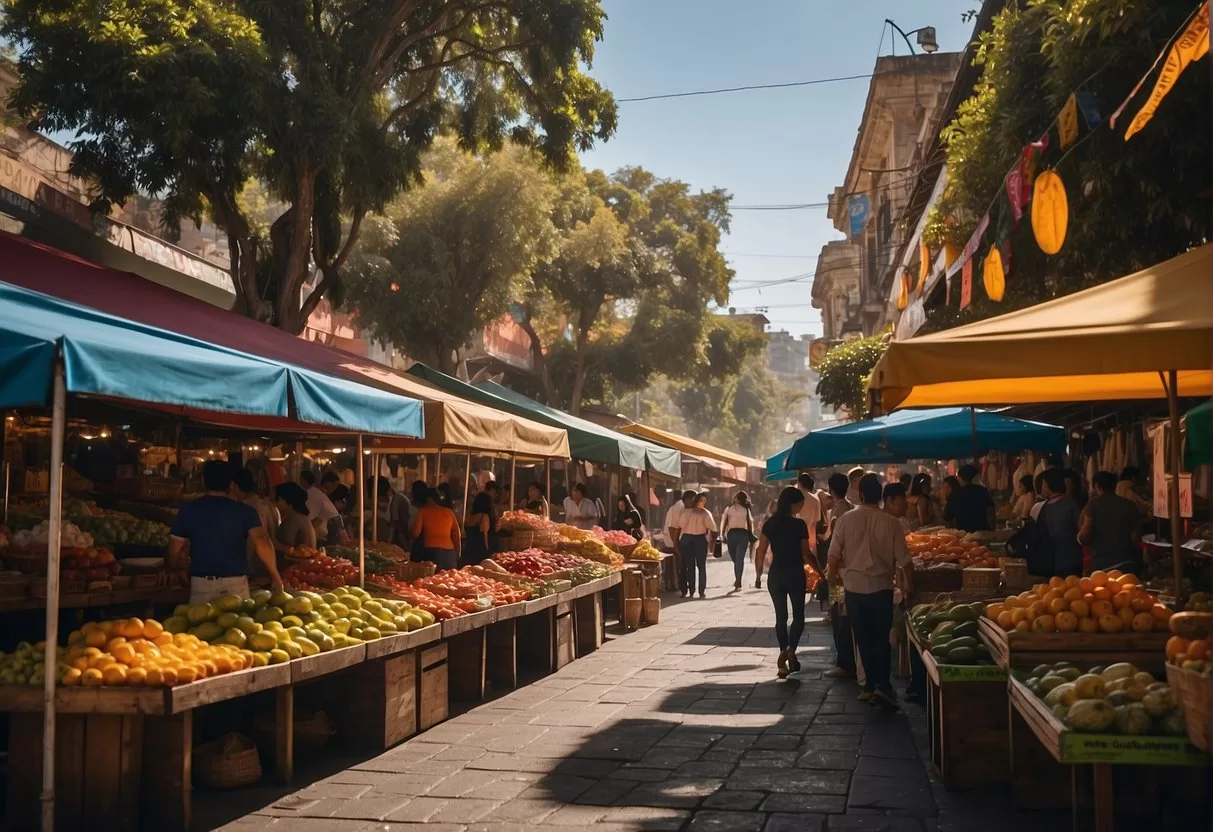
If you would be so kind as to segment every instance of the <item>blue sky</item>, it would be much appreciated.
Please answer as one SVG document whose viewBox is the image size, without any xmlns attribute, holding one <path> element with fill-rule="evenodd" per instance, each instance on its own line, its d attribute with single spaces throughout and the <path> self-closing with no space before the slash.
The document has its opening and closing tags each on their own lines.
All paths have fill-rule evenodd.
<svg viewBox="0 0 1213 832">
<path fill-rule="evenodd" d="M 981 5 L 977 0 L 603 0 L 609 19 L 591 73 L 621 98 L 735 86 L 778 83 L 871 73 L 885 18 L 895 20 L 904 31 L 934 25 L 941 51 L 961 51 L 973 28 L 960 15 Z M 641 165 L 659 176 L 682 179 L 696 188 L 723 187 L 733 194 L 736 206 L 822 202 L 845 175 L 868 88 L 867 79 L 812 86 L 620 104 L 620 123 L 616 137 L 582 157 L 587 166 L 612 170 L 627 165 Z M 737 273 L 730 305 L 746 310 L 765 306 L 773 328 L 820 335 L 820 313 L 810 306 L 810 280 L 759 289 L 740 286 L 812 273 L 820 246 L 838 236 L 822 208 L 781 211 L 735 211 L 731 232 L 722 245 Z M 890 30 L 886 30 L 879 54 L 891 54 Z M 906 44 L 897 35 L 896 54 L 906 55 Z"/>
</svg>

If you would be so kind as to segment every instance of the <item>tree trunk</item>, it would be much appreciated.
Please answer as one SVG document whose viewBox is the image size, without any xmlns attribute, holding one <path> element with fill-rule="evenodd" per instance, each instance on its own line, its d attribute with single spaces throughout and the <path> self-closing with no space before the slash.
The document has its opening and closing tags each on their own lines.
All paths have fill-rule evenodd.
<svg viewBox="0 0 1213 832">
<path fill-rule="evenodd" d="M 546 405 L 556 407 L 558 403 L 546 360 L 546 356 L 539 336 L 532 323 L 530 310 L 528 309 L 520 324 L 530 340 L 533 369 L 541 382 Z"/>
<path fill-rule="evenodd" d="M 570 394 L 570 414 L 579 417 L 586 373 L 586 348 L 588 340 L 588 327 L 579 325 L 575 341 L 575 355 L 574 378 L 572 390 Z"/>
</svg>

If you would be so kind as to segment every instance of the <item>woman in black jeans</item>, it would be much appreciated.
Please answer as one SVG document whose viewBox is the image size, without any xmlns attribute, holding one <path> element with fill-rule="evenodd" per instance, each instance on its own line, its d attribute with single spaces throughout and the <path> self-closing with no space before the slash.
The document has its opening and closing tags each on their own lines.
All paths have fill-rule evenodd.
<svg viewBox="0 0 1213 832">
<path fill-rule="evenodd" d="M 763 525 L 757 549 L 757 558 L 760 563 L 764 561 L 769 549 L 771 553 L 768 575 L 768 588 L 775 610 L 775 631 L 780 651 L 778 659 L 778 678 L 786 678 L 790 672 L 796 672 L 801 668 L 795 652 L 805 626 L 806 580 L 804 565 L 811 560 L 807 525 L 797 516 L 804 503 L 804 495 L 796 487 L 787 487 L 780 493 L 774 515 Z M 788 607 L 791 603 L 791 627 L 788 623 Z"/>
</svg>

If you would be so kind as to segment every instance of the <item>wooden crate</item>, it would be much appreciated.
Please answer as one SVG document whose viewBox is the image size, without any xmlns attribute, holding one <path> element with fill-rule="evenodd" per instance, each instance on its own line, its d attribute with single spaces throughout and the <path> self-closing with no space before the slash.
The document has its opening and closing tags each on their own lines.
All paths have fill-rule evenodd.
<svg viewBox="0 0 1213 832">
<path fill-rule="evenodd" d="M 518 683 L 517 617 L 511 617 L 490 625 L 486 630 L 486 674 L 490 685 L 495 692 L 514 690 Z"/>
<path fill-rule="evenodd" d="M 1067 660 L 1079 666 L 1104 665 L 1119 662 L 1129 662 L 1143 670 L 1161 673 L 1165 659 L 1164 648 L 1170 634 L 1166 632 L 1068 633 L 1006 632 L 993 621 L 984 618 L 979 621 L 979 636 L 989 649 L 991 656 L 1002 669 L 1033 667 Z"/>
<path fill-rule="evenodd" d="M 953 787 L 968 788 L 1008 781 L 1010 775 L 1007 694 L 1007 673 L 1000 668 L 991 666 L 940 665 L 915 636 L 911 634 L 911 646 L 920 652 L 927 678 L 928 720 L 932 762 L 946 784 Z"/>
<path fill-rule="evenodd" d="M 418 731 L 424 731 L 444 721 L 449 716 L 449 688 L 448 645 L 444 640 L 417 650 L 417 671 Z"/>
<path fill-rule="evenodd" d="M 567 665 L 575 659 L 575 624 L 573 612 L 573 601 L 559 601 L 555 609 L 555 617 L 553 634 L 554 638 L 554 669 L 557 670 Z"/>
<path fill-rule="evenodd" d="M 373 752 L 381 752 L 418 733 L 418 658 L 414 651 L 406 651 L 368 662 L 351 671 L 346 701 L 347 707 L 341 715 L 342 733 L 359 746 Z"/>
<path fill-rule="evenodd" d="M 517 659 L 519 668 L 531 674 L 547 675 L 556 669 L 555 660 L 555 628 L 557 599 L 552 597 L 539 600 L 545 603 L 535 611 L 518 618 L 516 622 L 516 639 Z M 532 604 L 538 605 L 538 602 L 527 602 L 528 609 Z"/>
<path fill-rule="evenodd" d="M 577 657 L 588 655 L 602 646 L 605 636 L 601 591 L 576 599 L 573 603 L 576 650 Z"/>
<path fill-rule="evenodd" d="M 1188 737 L 1192 744 L 1208 753 L 1213 754 L 1213 720 L 1210 715 L 1210 711 L 1213 707 L 1213 675 L 1203 675 L 1167 663 L 1166 668 L 1167 681 L 1185 715 Z"/>
<path fill-rule="evenodd" d="M 122 714 L 63 714 L 56 718 L 55 755 L 56 826 L 60 828 L 132 832 L 140 827 L 140 817 L 145 725 L 141 713 Z M 9 765 L 6 828 L 16 830 L 39 829 L 43 750 L 43 720 L 39 717 L 18 717 L 10 720 L 9 745 Z"/>
<path fill-rule="evenodd" d="M 487 646 L 486 627 L 479 627 L 447 638 L 449 678 L 448 684 L 451 699 L 455 701 L 478 702 L 485 700 L 487 676 L 486 650 Z"/>
</svg>

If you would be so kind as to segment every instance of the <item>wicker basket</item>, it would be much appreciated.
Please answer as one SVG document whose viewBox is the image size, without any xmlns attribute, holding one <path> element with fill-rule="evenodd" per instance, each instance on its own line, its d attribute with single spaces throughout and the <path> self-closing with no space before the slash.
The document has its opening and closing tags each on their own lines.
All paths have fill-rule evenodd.
<svg viewBox="0 0 1213 832">
<path fill-rule="evenodd" d="M 425 561 L 404 561 L 397 564 L 395 576 L 397 580 L 404 581 L 411 581 L 420 578 L 429 577 L 435 574 L 436 566 L 433 562 Z"/>
<path fill-rule="evenodd" d="M 516 529 L 500 535 L 502 545 L 510 550 L 521 551 L 530 548 L 534 545 L 535 535 L 535 531 L 531 530 Z"/>
<path fill-rule="evenodd" d="M 22 553 L 11 553 L 5 555 L 3 559 L 6 568 L 29 575 L 45 576 L 47 572 L 47 553 L 34 554 Z"/>
<path fill-rule="evenodd" d="M 1025 559 L 1005 557 L 1000 559 L 1003 583 L 1010 589 L 1021 590 L 1030 587 L 1033 582 L 1028 572 L 1027 563 Z"/>
<path fill-rule="evenodd" d="M 1201 674 L 1172 665 L 1167 663 L 1166 670 L 1167 679 L 1177 703 L 1184 713 L 1189 741 L 1208 754 L 1213 750 L 1213 720 L 1209 716 L 1213 710 L 1213 675 Z"/>
<path fill-rule="evenodd" d="M 60 595 L 75 595 L 85 593 L 87 588 L 86 581 L 66 581 L 60 580 Z M 29 584 L 29 597 L 43 599 L 47 598 L 47 578 L 33 578 Z"/>
<path fill-rule="evenodd" d="M 201 786 L 217 789 L 231 789 L 251 785 L 261 779 L 262 773 L 257 746 L 249 738 L 237 733 L 231 733 L 195 748 L 193 752 L 192 766 L 195 779 Z"/>
<path fill-rule="evenodd" d="M 962 589 L 966 591 L 977 591 L 995 593 L 999 590 L 1002 574 L 1001 570 L 996 568 L 981 568 L 972 567 L 963 569 Z"/>
<path fill-rule="evenodd" d="M 914 585 L 916 590 L 920 592 L 946 592 L 961 589 L 963 581 L 963 570 L 955 568 L 936 568 L 927 570 L 915 569 L 914 574 Z"/>
</svg>

